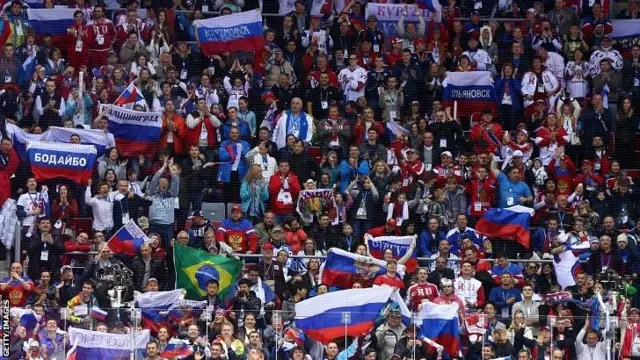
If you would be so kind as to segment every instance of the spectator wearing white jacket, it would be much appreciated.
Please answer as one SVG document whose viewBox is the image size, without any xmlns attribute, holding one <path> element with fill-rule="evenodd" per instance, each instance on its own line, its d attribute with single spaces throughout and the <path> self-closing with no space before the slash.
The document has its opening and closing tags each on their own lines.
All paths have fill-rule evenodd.
<svg viewBox="0 0 640 360">
<path fill-rule="evenodd" d="M 590 321 L 587 315 L 584 326 L 577 335 L 575 343 L 577 360 L 605 360 L 607 357 L 607 352 L 606 343 L 602 341 L 599 341 L 598 333 L 594 330 L 589 328 Z M 586 334 L 586 344 L 583 344 L 583 340 Z"/>
<path fill-rule="evenodd" d="M 247 162 L 251 165 L 260 165 L 262 169 L 262 178 L 269 179 L 276 172 L 278 168 L 277 161 L 272 157 L 268 153 L 269 141 L 263 141 L 257 146 L 252 149 L 246 154 L 246 158 Z"/>
</svg>

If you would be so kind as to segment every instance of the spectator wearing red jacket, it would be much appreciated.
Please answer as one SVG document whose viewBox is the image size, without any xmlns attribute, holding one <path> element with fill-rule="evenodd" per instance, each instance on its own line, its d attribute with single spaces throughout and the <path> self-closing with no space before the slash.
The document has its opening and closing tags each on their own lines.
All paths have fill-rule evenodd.
<svg viewBox="0 0 640 360">
<path fill-rule="evenodd" d="M 185 145 L 185 141 L 188 136 L 188 130 L 184 119 L 176 112 L 175 103 L 173 100 L 168 100 L 165 104 L 165 111 L 163 115 L 162 131 L 159 145 L 160 147 L 169 149 L 172 156 L 177 155 L 185 155 L 189 149 Z"/>
<path fill-rule="evenodd" d="M 220 128 L 222 124 L 216 116 L 211 114 L 205 99 L 203 98 L 197 100 L 197 111 L 192 114 L 187 115 L 186 122 L 187 130 L 186 145 L 189 146 L 195 145 L 201 148 L 201 152 L 206 154 L 210 151 L 207 149 L 217 149 L 217 144 L 216 129 Z M 204 131 L 206 135 L 203 134 Z"/>
<path fill-rule="evenodd" d="M 307 235 L 301 227 L 297 219 L 292 216 L 288 216 L 284 222 L 285 242 L 289 247 L 293 254 L 297 254 L 303 247 L 304 242 L 308 237 Z"/>
<path fill-rule="evenodd" d="M 71 239 L 64 242 L 63 245 L 66 253 L 73 252 L 87 253 L 91 251 L 91 244 L 89 236 L 86 232 L 80 232 L 75 239 Z M 83 254 L 75 255 L 68 255 L 64 254 L 62 260 L 62 265 L 70 265 L 72 260 L 86 260 L 87 256 Z"/>
<path fill-rule="evenodd" d="M 482 122 L 474 125 L 471 130 L 470 138 L 474 146 L 474 152 L 478 153 L 485 152 L 490 152 L 492 153 L 499 149 L 501 144 L 500 140 L 502 139 L 504 134 L 502 127 L 499 123 L 493 121 L 493 114 L 491 109 L 485 109 L 482 113 Z"/>
<path fill-rule="evenodd" d="M 382 286 L 384 285 L 392 287 L 401 290 L 405 288 L 405 285 L 402 279 L 397 275 L 397 271 L 398 261 L 395 259 L 391 259 L 387 261 L 386 265 L 387 273 L 377 276 L 374 281 L 374 285 Z"/>
<path fill-rule="evenodd" d="M 557 195 L 570 195 L 574 189 L 574 179 L 576 174 L 575 165 L 567 155 L 562 155 L 553 158 L 549 164 L 547 171 L 549 177 L 553 179 L 557 186 Z"/>
<path fill-rule="evenodd" d="M 17 169 L 19 164 L 19 159 L 17 154 L 13 148 L 13 143 L 11 139 L 3 138 L 0 144 L 0 151 L 2 154 L 0 169 L 0 206 L 4 205 L 5 201 L 11 196 L 11 182 L 10 178 L 13 176 Z"/>
<path fill-rule="evenodd" d="M 396 219 L 387 219 L 386 225 L 372 228 L 366 232 L 365 237 L 366 239 L 368 233 L 371 237 L 390 236 L 401 236 L 400 226 L 398 228 Z"/>
<path fill-rule="evenodd" d="M 279 223 L 283 223 L 284 217 L 295 212 L 295 201 L 301 189 L 297 176 L 290 171 L 289 161 L 284 160 L 280 161 L 278 171 L 269 179 L 269 187 L 270 209 L 277 217 Z"/>
<path fill-rule="evenodd" d="M 384 127 L 382 123 L 374 119 L 374 113 L 373 109 L 367 106 L 363 110 L 363 116 L 358 119 L 355 124 L 352 131 L 354 139 L 355 144 L 359 146 L 366 140 L 367 129 L 373 128 L 377 131 L 379 139 L 384 137 L 385 131 Z"/>
</svg>

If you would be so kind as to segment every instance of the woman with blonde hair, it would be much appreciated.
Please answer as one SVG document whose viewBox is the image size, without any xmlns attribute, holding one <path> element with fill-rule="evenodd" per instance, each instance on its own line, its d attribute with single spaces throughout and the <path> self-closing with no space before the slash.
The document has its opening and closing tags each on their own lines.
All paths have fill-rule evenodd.
<svg viewBox="0 0 640 360">
<path fill-rule="evenodd" d="M 262 175 L 262 167 L 258 164 L 253 164 L 242 182 L 240 189 L 240 200 L 241 198 L 243 212 L 255 223 L 260 221 L 266 209 L 265 202 L 269 199 L 268 182 Z"/>
</svg>

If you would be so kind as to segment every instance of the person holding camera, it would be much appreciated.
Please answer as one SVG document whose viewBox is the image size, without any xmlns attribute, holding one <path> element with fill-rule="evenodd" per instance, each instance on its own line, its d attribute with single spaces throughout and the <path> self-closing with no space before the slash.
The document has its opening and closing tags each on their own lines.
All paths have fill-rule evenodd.
<svg viewBox="0 0 640 360">
<path fill-rule="evenodd" d="M 232 320 L 236 321 L 238 327 L 242 327 L 244 320 L 244 313 L 249 312 L 259 315 L 262 306 L 261 301 L 251 289 L 252 285 L 251 280 L 244 278 L 239 281 L 237 293 L 232 302 L 232 312 L 228 313 Z"/>
</svg>

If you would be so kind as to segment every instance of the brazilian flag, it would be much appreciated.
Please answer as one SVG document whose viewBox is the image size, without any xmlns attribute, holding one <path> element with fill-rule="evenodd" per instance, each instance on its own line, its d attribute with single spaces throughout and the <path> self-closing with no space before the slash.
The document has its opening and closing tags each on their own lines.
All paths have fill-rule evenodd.
<svg viewBox="0 0 640 360">
<path fill-rule="evenodd" d="M 192 299 L 199 299 L 206 295 L 207 283 L 212 279 L 216 279 L 219 283 L 219 296 L 224 299 L 228 292 L 232 290 L 233 286 L 240 277 L 243 265 L 242 261 L 232 258 L 217 255 L 213 255 L 205 251 L 196 249 L 178 244 L 174 244 L 174 261 L 176 272 L 176 288 L 184 288 L 187 293 L 186 297 Z"/>
</svg>

